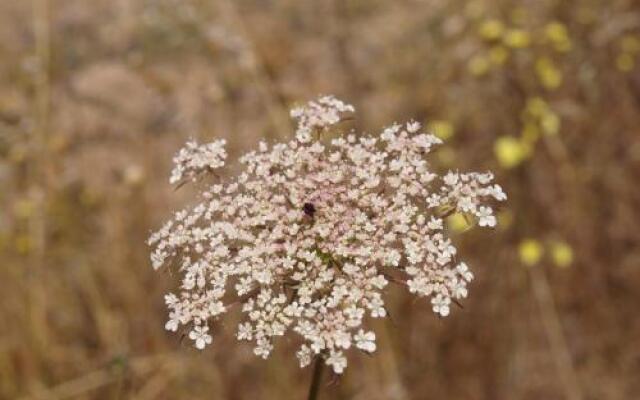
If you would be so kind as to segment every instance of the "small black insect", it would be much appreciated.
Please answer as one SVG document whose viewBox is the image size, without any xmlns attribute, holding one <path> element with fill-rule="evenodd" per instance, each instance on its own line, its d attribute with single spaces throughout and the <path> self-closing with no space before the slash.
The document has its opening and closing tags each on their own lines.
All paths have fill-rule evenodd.
<svg viewBox="0 0 640 400">
<path fill-rule="evenodd" d="M 308 202 L 303 205 L 303 210 L 306 215 L 313 218 L 316 211 L 314 204 Z"/>
</svg>

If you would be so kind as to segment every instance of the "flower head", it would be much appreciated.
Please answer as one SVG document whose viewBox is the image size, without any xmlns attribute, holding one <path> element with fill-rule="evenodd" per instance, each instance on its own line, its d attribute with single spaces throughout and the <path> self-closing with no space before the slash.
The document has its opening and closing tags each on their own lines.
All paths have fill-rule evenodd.
<svg viewBox="0 0 640 400">
<path fill-rule="evenodd" d="M 179 212 L 149 239 L 153 268 L 171 265 L 179 269 L 182 277 L 180 292 L 166 297 L 170 313 L 166 328 L 173 332 L 183 325 L 199 350 L 212 342 L 208 329 L 236 304 L 244 317 L 238 328 L 237 339 L 253 342 L 256 355 L 267 359 L 277 338 L 291 333 L 300 337 L 299 364 L 306 367 L 314 357 L 322 357 L 339 375 L 347 366 L 346 350 L 355 349 L 370 353 L 376 350 L 375 333 L 366 329 L 367 319 L 387 317 L 383 292 L 389 282 L 402 283 L 411 293 L 429 300 L 436 315 L 449 316 L 452 301 L 468 296 L 467 284 L 473 277 L 466 264 L 456 260 L 457 252 L 445 230 L 443 209 L 475 216 L 480 226 L 494 226 L 496 222 L 489 202 L 507 198 L 489 173 L 463 173 L 450 171 L 440 176 L 430 169 L 427 158 L 433 146 L 441 142 L 436 136 L 422 132 L 419 122 L 389 126 L 378 136 L 339 136 L 325 144 L 321 134 L 341 123 L 343 112 L 353 113 L 355 108 L 329 95 L 291 111 L 298 124 L 294 140 L 269 146 L 264 143 L 239 159 L 245 168 L 235 179 L 216 182 L 204 189 L 197 205 Z M 203 146 L 192 142 L 176 156 L 171 181 L 206 179 L 210 172 L 223 166 L 226 154 L 221 140 Z"/>
</svg>

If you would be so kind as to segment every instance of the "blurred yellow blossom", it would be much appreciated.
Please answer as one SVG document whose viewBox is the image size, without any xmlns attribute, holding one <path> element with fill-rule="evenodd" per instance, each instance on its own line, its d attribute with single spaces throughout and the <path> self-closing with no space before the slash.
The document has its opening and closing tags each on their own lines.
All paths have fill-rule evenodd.
<svg viewBox="0 0 640 400">
<path fill-rule="evenodd" d="M 552 260 L 556 266 L 561 268 L 565 268 L 571 265 L 573 261 L 573 251 L 571 247 L 567 243 L 559 241 L 553 241 L 550 246 L 551 256 Z"/>
<path fill-rule="evenodd" d="M 492 47 L 489 52 L 489 58 L 491 62 L 495 65 L 503 65 L 507 60 L 509 56 L 508 49 L 503 46 L 498 45 Z"/>
<path fill-rule="evenodd" d="M 522 139 L 528 143 L 534 142 L 539 138 L 540 132 L 549 135 L 554 135 L 559 133 L 561 122 L 560 117 L 549 106 L 545 100 L 539 97 L 532 97 L 527 100 L 527 103 L 522 115 L 524 126 L 522 132 Z"/>
<path fill-rule="evenodd" d="M 628 53 L 621 53 L 616 59 L 616 64 L 618 69 L 624 72 L 628 72 L 632 70 L 633 69 L 635 65 L 635 61 L 633 57 Z"/>
<path fill-rule="evenodd" d="M 436 136 L 444 141 L 450 139 L 455 133 L 453 125 L 449 122 L 445 120 L 435 120 L 428 124 L 428 129 Z"/>
<path fill-rule="evenodd" d="M 539 129 L 536 123 L 531 122 L 527 122 L 524 126 L 521 133 L 521 139 L 528 143 L 535 143 L 539 139 L 540 135 Z"/>
<path fill-rule="evenodd" d="M 524 240 L 520 243 L 518 248 L 520 260 L 522 263 L 528 266 L 532 266 L 538 264 L 543 254 L 543 248 L 539 241 L 530 238 Z"/>
<path fill-rule="evenodd" d="M 530 114 L 535 117 L 540 117 L 546 113 L 549 109 L 548 105 L 545 100 L 539 97 L 533 97 L 528 99 L 526 106 L 526 112 Z"/>
<path fill-rule="evenodd" d="M 562 73 L 551 59 L 547 57 L 540 57 L 536 62 L 535 66 L 537 75 L 540 82 L 546 89 L 557 89 L 563 81 Z"/>
<path fill-rule="evenodd" d="M 468 65 L 468 69 L 471 74 L 475 76 L 480 76 L 486 74 L 489 70 L 490 66 L 490 62 L 488 58 L 482 55 L 474 55 L 469 61 Z"/>
<path fill-rule="evenodd" d="M 23 199 L 18 201 L 14 204 L 14 213 L 17 218 L 27 219 L 33 215 L 35 210 L 35 206 L 32 200 L 27 199 Z"/>
<path fill-rule="evenodd" d="M 505 33 L 504 38 L 504 43 L 509 47 L 517 49 L 525 48 L 529 46 L 531 41 L 530 35 L 527 31 L 520 29 L 510 29 Z"/>
<path fill-rule="evenodd" d="M 527 156 L 528 150 L 520 140 L 513 136 L 503 136 L 498 138 L 494 144 L 494 152 L 501 167 L 507 169 L 515 167 L 521 163 Z"/>
<path fill-rule="evenodd" d="M 478 32 L 481 37 L 486 40 L 496 40 L 500 38 L 504 32 L 505 28 L 504 24 L 499 20 L 495 19 L 488 19 L 481 24 L 479 28 Z"/>
<path fill-rule="evenodd" d="M 571 40 L 569 37 L 568 32 L 564 24 L 555 21 L 546 25 L 544 30 L 545 34 L 545 38 L 550 41 L 555 50 L 562 52 L 566 52 L 571 50 L 572 44 Z"/>
<path fill-rule="evenodd" d="M 554 135 L 558 134 L 560 127 L 560 119 L 556 113 L 549 111 L 543 115 L 540 121 L 540 124 L 544 133 L 550 135 Z"/>
<path fill-rule="evenodd" d="M 466 217 L 461 213 L 455 213 L 447 218 L 447 224 L 450 229 L 455 232 L 463 232 L 467 230 L 472 226 Z"/>
<path fill-rule="evenodd" d="M 21 234 L 23 235 L 18 235 L 15 239 L 15 248 L 18 253 L 23 255 L 28 253 L 31 249 L 31 240 L 29 236 L 25 234 Z"/>
<path fill-rule="evenodd" d="M 621 39 L 620 46 L 622 51 L 631 54 L 635 54 L 640 52 L 640 38 L 635 35 L 626 35 Z"/>
</svg>

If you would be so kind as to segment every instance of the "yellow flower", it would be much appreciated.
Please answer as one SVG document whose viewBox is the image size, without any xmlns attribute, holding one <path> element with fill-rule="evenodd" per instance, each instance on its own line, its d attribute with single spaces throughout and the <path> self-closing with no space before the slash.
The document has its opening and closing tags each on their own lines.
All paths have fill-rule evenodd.
<svg viewBox="0 0 640 400">
<path fill-rule="evenodd" d="M 551 244 L 551 257 L 553 261 L 556 266 L 561 268 L 565 268 L 571 265 L 573 261 L 573 252 L 572 248 L 568 244 L 564 242 L 557 241 L 552 243 Z"/>
<path fill-rule="evenodd" d="M 489 53 L 489 58 L 491 62 L 495 65 L 503 65 L 507 60 L 509 56 L 508 50 L 503 46 L 498 45 L 493 47 L 492 47 Z"/>
<path fill-rule="evenodd" d="M 428 124 L 429 130 L 436 136 L 444 141 L 449 139 L 455 134 L 454 130 L 453 125 L 449 122 L 445 120 L 435 120 Z"/>
<path fill-rule="evenodd" d="M 468 69 L 471 74 L 475 76 L 480 76 L 485 74 L 489 71 L 490 65 L 489 60 L 485 56 L 479 55 L 474 55 L 470 60 L 468 65 Z"/>
<path fill-rule="evenodd" d="M 539 97 L 533 97 L 528 99 L 526 107 L 526 111 L 535 117 L 540 117 L 544 115 L 549 109 L 548 105 L 545 100 Z"/>
<path fill-rule="evenodd" d="M 529 143 L 534 143 L 540 138 L 540 134 L 537 124 L 529 122 L 525 124 L 522 130 L 521 135 L 522 141 Z"/>
<path fill-rule="evenodd" d="M 545 28 L 545 36 L 552 44 L 557 51 L 561 52 L 565 52 L 570 50 L 572 46 L 571 38 L 570 39 L 566 28 L 564 24 L 557 22 L 552 22 L 547 24 Z"/>
<path fill-rule="evenodd" d="M 537 60 L 535 66 L 537 75 L 540 82 L 545 88 L 553 90 L 558 88 L 562 82 L 563 78 L 562 73 L 556 66 L 552 60 L 546 57 L 542 57 Z"/>
<path fill-rule="evenodd" d="M 515 167 L 521 163 L 526 158 L 528 151 L 520 140 L 512 136 L 503 136 L 498 138 L 494 144 L 494 152 L 501 167 L 507 169 Z"/>
<path fill-rule="evenodd" d="M 542 257 L 543 253 L 543 248 L 539 241 L 530 238 L 524 240 L 520 243 L 518 248 L 519 252 L 519 256 L 522 263 L 528 266 L 533 266 L 539 263 Z"/>
<path fill-rule="evenodd" d="M 23 255 L 29 253 L 31 249 L 32 245 L 31 239 L 28 235 L 24 234 L 17 236 L 15 240 L 15 248 L 18 253 Z"/>
<path fill-rule="evenodd" d="M 471 225 L 465 216 L 461 213 L 456 213 L 447 218 L 447 224 L 449 228 L 453 231 L 458 233 L 463 232 L 469 229 Z"/>
<path fill-rule="evenodd" d="M 544 133 L 550 135 L 554 135 L 558 134 L 560 127 L 560 119 L 556 113 L 550 111 L 545 113 L 542 118 L 540 122 L 542 129 Z"/>
<path fill-rule="evenodd" d="M 499 20 L 494 19 L 490 19 L 483 22 L 480 26 L 478 32 L 481 37 L 486 40 L 495 40 L 499 39 L 502 35 L 505 29 L 504 24 Z"/>
<path fill-rule="evenodd" d="M 31 200 L 27 199 L 23 199 L 16 202 L 14 206 L 14 213 L 16 217 L 23 219 L 27 219 L 31 217 L 34 213 L 35 209 L 35 205 Z"/>
<path fill-rule="evenodd" d="M 529 46 L 531 41 L 530 35 L 527 31 L 520 29 L 509 29 L 504 36 L 504 43 L 509 47 L 517 49 L 525 48 Z"/>
<path fill-rule="evenodd" d="M 640 52 L 640 40 L 637 36 L 633 35 L 626 35 L 621 39 L 620 46 L 623 52 L 633 54 Z"/>
<path fill-rule="evenodd" d="M 635 65 L 635 61 L 633 57 L 628 53 L 623 53 L 618 56 L 616 60 L 616 64 L 618 69 L 624 72 L 628 72 L 632 70 L 633 69 Z"/>
</svg>

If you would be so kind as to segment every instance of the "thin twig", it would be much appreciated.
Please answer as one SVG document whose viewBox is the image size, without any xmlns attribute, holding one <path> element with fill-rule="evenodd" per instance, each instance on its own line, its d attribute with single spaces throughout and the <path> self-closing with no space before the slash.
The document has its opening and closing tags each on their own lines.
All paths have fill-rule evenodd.
<svg viewBox="0 0 640 400">
<path fill-rule="evenodd" d="M 543 326 L 550 344 L 553 357 L 568 400 L 582 400 L 583 396 L 575 369 L 562 328 L 559 315 L 556 308 L 546 275 L 540 268 L 533 267 L 529 269 L 532 280 L 532 290 L 540 308 Z"/>
<path fill-rule="evenodd" d="M 39 346 L 46 349 L 47 343 L 46 304 L 46 293 L 43 286 L 44 279 L 41 275 L 45 270 L 46 255 L 47 219 L 46 211 L 49 186 L 48 181 L 50 159 L 47 150 L 47 138 L 50 127 L 51 88 L 50 76 L 51 48 L 50 5 L 49 0 L 34 0 L 33 5 L 33 13 L 35 44 L 35 55 L 38 63 L 34 79 L 35 100 L 33 110 L 34 117 L 36 122 L 31 137 L 31 142 L 34 152 L 31 170 L 32 193 L 35 213 L 29 221 L 30 234 L 33 245 L 29 270 L 30 288 L 29 299 L 30 315 L 37 341 Z"/>
</svg>

